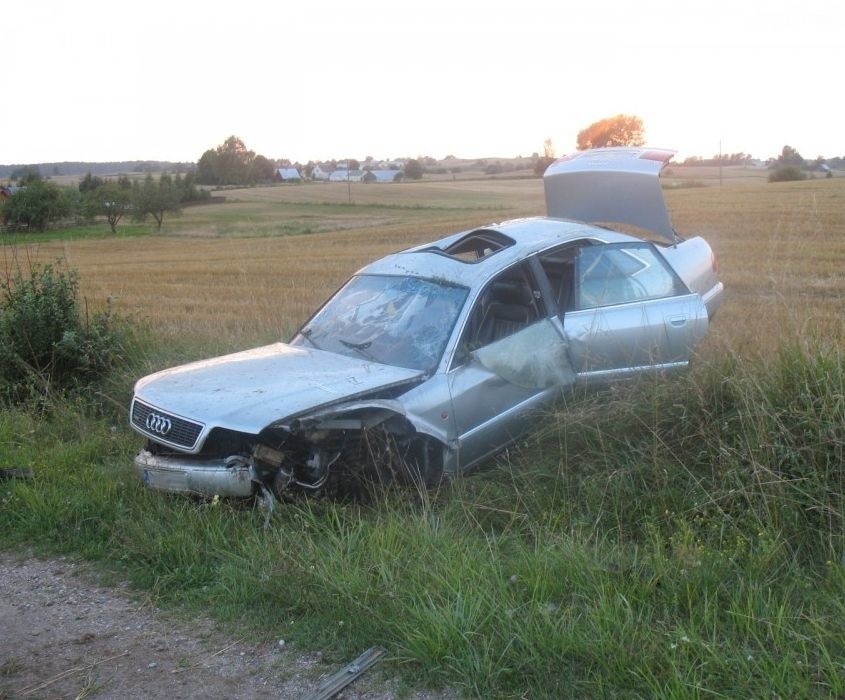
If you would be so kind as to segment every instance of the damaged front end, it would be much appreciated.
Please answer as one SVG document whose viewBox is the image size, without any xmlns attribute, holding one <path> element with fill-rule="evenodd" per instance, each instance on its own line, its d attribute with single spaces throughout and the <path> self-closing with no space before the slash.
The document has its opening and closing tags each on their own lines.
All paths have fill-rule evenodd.
<svg viewBox="0 0 845 700">
<path fill-rule="evenodd" d="M 353 404 L 270 425 L 257 436 L 219 429 L 213 430 L 199 455 L 184 454 L 151 440 L 134 458 L 135 469 L 147 487 L 173 493 L 228 497 L 271 496 L 284 499 L 298 492 L 323 492 L 339 495 L 359 492 L 365 484 L 383 482 L 429 486 L 441 479 L 444 446 L 433 438 L 419 434 L 391 400 Z"/>
<path fill-rule="evenodd" d="M 153 489 L 167 492 L 210 496 L 217 495 L 228 497 L 248 497 L 253 494 L 255 486 L 254 471 L 248 459 L 240 455 L 233 455 L 224 459 L 203 459 L 187 455 L 159 453 L 156 445 L 151 443 L 137 453 L 134 459 L 134 466 L 145 485 Z"/>
</svg>

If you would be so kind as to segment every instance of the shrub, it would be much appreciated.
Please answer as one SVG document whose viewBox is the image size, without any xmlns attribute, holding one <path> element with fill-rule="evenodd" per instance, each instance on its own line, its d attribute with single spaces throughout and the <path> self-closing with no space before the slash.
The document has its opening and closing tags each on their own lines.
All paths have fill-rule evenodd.
<svg viewBox="0 0 845 700">
<path fill-rule="evenodd" d="M 57 265 L 32 265 L 27 272 L 16 265 L 0 282 L 0 400 L 19 402 L 60 389 L 89 382 L 103 375 L 120 355 L 121 343 L 116 320 L 110 308 L 91 316 L 80 313 L 78 298 L 78 279 L 76 271 Z"/>
<path fill-rule="evenodd" d="M 40 180 L 33 180 L 19 190 L 4 203 L 3 216 L 6 224 L 16 229 L 45 230 L 49 224 L 75 215 L 78 208 L 79 192 L 75 189 L 61 188 L 51 182 Z"/>
<path fill-rule="evenodd" d="M 770 173 L 769 178 L 769 182 L 799 181 L 807 178 L 806 173 L 797 166 L 784 166 L 778 168 Z"/>
</svg>

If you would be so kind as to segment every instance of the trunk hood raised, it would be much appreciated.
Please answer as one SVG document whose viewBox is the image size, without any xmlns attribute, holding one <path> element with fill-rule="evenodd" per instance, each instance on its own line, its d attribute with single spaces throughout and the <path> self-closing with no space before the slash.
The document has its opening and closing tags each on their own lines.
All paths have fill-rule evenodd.
<svg viewBox="0 0 845 700">
<path fill-rule="evenodd" d="M 246 351 L 175 367 L 142 378 L 135 384 L 135 398 L 163 411 L 205 424 L 197 445 L 201 445 L 210 430 L 219 427 L 255 434 L 273 422 L 334 403 L 355 398 L 376 390 L 412 382 L 425 373 L 418 370 L 390 366 L 319 350 L 278 343 Z"/>
<path fill-rule="evenodd" d="M 659 179 L 660 173 L 675 151 L 651 148 L 611 147 L 582 151 L 560 158 L 549 166 L 544 175 L 544 184 L 548 216 L 596 224 L 609 223 L 635 226 L 650 231 L 668 243 L 675 243 L 677 238 L 670 220 Z"/>
</svg>

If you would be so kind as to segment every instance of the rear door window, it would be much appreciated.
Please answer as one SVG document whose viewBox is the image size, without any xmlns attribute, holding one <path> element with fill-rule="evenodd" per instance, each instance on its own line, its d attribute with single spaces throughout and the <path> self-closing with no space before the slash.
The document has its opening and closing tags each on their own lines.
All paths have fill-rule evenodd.
<svg viewBox="0 0 845 700">
<path fill-rule="evenodd" d="M 649 243 L 626 243 L 586 247 L 581 249 L 577 260 L 575 292 L 573 309 L 585 309 L 662 298 L 686 294 L 687 290 L 665 261 Z"/>
</svg>

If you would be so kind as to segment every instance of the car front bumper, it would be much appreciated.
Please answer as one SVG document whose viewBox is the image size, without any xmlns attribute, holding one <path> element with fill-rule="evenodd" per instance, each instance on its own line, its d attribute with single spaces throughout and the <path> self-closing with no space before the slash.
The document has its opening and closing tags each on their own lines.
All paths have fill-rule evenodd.
<svg viewBox="0 0 845 700">
<path fill-rule="evenodd" d="M 156 490 L 177 493 L 212 496 L 216 495 L 228 497 L 249 497 L 255 491 L 248 464 L 240 460 L 232 461 L 228 464 L 222 460 L 201 460 L 188 456 L 178 457 L 155 455 L 147 450 L 142 450 L 134 457 L 134 467 L 146 486 Z"/>
</svg>

